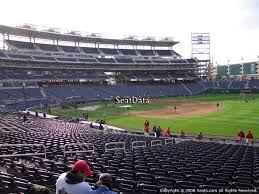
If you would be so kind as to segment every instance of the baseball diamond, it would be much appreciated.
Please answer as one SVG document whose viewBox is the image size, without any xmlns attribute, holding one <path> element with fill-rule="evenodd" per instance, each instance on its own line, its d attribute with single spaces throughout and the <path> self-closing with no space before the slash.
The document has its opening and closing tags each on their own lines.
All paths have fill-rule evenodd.
<svg viewBox="0 0 259 194">
<path fill-rule="evenodd" d="M 178 46 L 187 45 L 171 37 L 135 36 L 126 36 L 119 38 L 102 36 L 101 34 L 36 26 L 29 24 L 18 26 L 0 25 L 0 194 L 119 194 L 204 193 L 243 192 L 258 193 L 259 189 L 259 60 L 243 60 L 239 63 L 229 62 L 220 65 L 212 59 L 210 33 L 191 33 L 191 56 L 185 56 Z M 31 2 L 32 7 L 35 3 L 41 8 L 35 12 L 22 6 L 17 9 L 13 9 L 14 4 L 6 6 L 10 1 L 0 2 L 3 8 L 0 13 L 4 15 L 6 20 L 16 14 L 15 21 L 27 13 L 36 18 L 41 15 L 51 23 L 60 18 L 65 20 L 64 24 L 69 26 L 78 22 L 89 27 L 89 22 L 93 20 L 102 29 L 113 29 L 117 33 L 124 30 L 125 25 L 141 29 L 147 34 L 152 27 L 152 33 L 156 34 L 156 30 L 161 30 L 165 35 L 168 29 L 184 28 L 179 35 L 185 36 L 186 32 L 184 27 L 195 27 L 195 23 L 186 24 L 184 19 L 189 12 L 193 12 L 192 16 L 207 19 L 211 11 L 216 10 L 217 14 L 210 25 L 203 25 L 206 29 L 227 21 L 222 38 L 214 42 L 224 42 L 223 48 L 214 48 L 216 44 L 212 46 L 212 51 L 218 49 L 223 54 L 231 52 L 224 37 L 230 32 L 227 27 L 239 24 L 231 21 L 240 14 L 231 14 L 226 2 L 207 10 L 206 5 L 215 4 L 203 2 L 198 8 L 194 2 L 183 3 L 185 9 L 181 12 L 176 4 L 167 5 L 169 1 L 146 1 L 143 8 L 139 8 L 143 1 L 115 2 L 123 7 L 119 10 L 107 6 L 113 1 L 108 1 L 103 4 L 98 1 L 80 2 L 68 4 L 63 0 L 56 9 L 45 0 L 43 4 Z M 251 34 L 255 26 L 241 16 L 242 22 L 249 27 L 249 33 L 245 36 L 233 41 L 235 49 L 242 49 L 242 52 L 257 48 L 241 45 L 251 40 L 251 44 L 257 41 L 258 32 Z M 130 22 L 121 17 L 127 8 L 131 8 Z M 62 5 L 67 6 L 66 15 L 59 14 Z M 247 11 L 250 5 L 240 13 L 259 18 Z M 40 14 L 46 4 L 48 7 L 47 14 Z M 220 17 L 224 12 L 228 13 L 227 18 Z M 152 10 L 157 3 L 163 6 Z M 206 15 L 201 17 L 197 8 Z M 185 13 L 183 17 L 171 15 Z M 19 6 L 27 2 L 19 1 Z M 141 9 L 141 17 L 136 16 Z M 217 51 L 213 57 L 219 58 Z M 241 32 L 236 30 L 233 36 Z M 153 13 L 146 15 L 146 10 Z M 96 6 L 90 5 L 97 2 Z M 101 21 L 96 19 L 101 16 Z"/>
</svg>

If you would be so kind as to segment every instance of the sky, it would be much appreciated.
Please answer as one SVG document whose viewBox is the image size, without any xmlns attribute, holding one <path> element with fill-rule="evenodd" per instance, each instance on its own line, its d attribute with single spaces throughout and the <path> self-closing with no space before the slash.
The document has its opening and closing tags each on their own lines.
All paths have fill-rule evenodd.
<svg viewBox="0 0 259 194">
<path fill-rule="evenodd" d="M 214 64 L 224 65 L 222 64 L 241 62 L 242 59 L 246 62 L 258 60 L 259 52 L 259 0 L 77 0 L 73 1 L 69 0 L 10 0 L 1 2 L 0 21 L 0 25 L 6 25 L 15 26 L 27 23 L 39 26 L 54 27 L 66 30 L 76 30 L 85 32 L 89 32 L 101 33 L 103 37 L 118 38 L 127 35 L 141 36 L 172 37 L 180 43 L 172 48 L 184 57 L 191 57 L 191 33 L 200 33 L 209 32 L 211 43 L 211 57 Z"/>
</svg>

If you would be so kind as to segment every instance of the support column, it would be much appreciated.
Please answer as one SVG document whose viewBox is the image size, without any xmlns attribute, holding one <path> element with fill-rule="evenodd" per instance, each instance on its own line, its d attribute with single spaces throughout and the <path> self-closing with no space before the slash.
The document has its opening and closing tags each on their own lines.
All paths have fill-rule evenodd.
<svg viewBox="0 0 259 194">
<path fill-rule="evenodd" d="M 259 79 L 259 57 L 258 55 L 258 59 L 256 63 L 255 64 L 256 74 Z"/>
<path fill-rule="evenodd" d="M 230 68 L 229 61 L 228 59 L 227 72 L 228 77 L 230 77 Z"/>
<path fill-rule="evenodd" d="M 3 33 L 2 37 L 3 35 L 3 50 L 5 50 L 5 33 Z"/>
<path fill-rule="evenodd" d="M 240 74 L 243 79 L 244 76 L 244 66 L 243 57 L 242 59 L 242 63 L 240 65 Z"/>
</svg>

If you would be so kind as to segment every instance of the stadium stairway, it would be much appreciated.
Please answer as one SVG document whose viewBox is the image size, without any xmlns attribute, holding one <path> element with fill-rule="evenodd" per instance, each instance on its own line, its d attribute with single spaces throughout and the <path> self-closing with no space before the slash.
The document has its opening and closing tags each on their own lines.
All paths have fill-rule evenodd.
<svg viewBox="0 0 259 194">
<path fill-rule="evenodd" d="M 180 84 L 191 94 L 189 95 L 192 95 L 192 91 L 183 83 Z"/>
<path fill-rule="evenodd" d="M 43 87 L 40 87 L 40 91 L 43 97 L 46 98 L 47 98 L 47 96 L 45 92 Z"/>
<path fill-rule="evenodd" d="M 40 87 L 41 91 L 43 90 L 45 95 L 47 96 L 47 94 L 49 99 L 54 101 L 55 99 L 55 102 L 60 104 L 64 101 L 58 97 L 54 94 L 52 92 L 48 91 L 48 92 L 46 95 L 45 88 L 44 87 Z"/>
<path fill-rule="evenodd" d="M 228 87 L 229 90 L 231 87 L 232 81 L 230 80 Z"/>
<path fill-rule="evenodd" d="M 209 89 L 203 85 L 200 81 L 198 81 L 196 82 L 204 88 L 204 90 L 202 91 Z"/>
<path fill-rule="evenodd" d="M 249 80 L 247 80 L 245 87 L 245 88 L 249 88 Z"/>
</svg>

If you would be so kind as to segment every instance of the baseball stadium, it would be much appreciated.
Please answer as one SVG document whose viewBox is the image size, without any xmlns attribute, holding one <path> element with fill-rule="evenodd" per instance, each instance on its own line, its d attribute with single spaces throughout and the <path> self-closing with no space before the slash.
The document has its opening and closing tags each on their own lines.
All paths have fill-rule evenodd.
<svg viewBox="0 0 259 194">
<path fill-rule="evenodd" d="M 197 57 L 197 48 L 191 58 L 186 58 L 173 49 L 181 42 L 169 37 L 159 38 L 130 36 L 118 39 L 102 37 L 98 34 L 83 35 L 75 30 L 64 34 L 54 29 L 39 29 L 29 25 L 15 26 L 0 25 L 3 43 L 0 55 L 0 194 L 21 193 L 41 193 L 78 194 L 70 190 L 80 184 L 87 194 L 105 188 L 115 193 L 172 193 L 251 192 L 257 192 L 259 175 L 259 109 L 259 61 L 253 61 L 217 66 L 211 62 L 210 57 L 201 59 Z M 210 33 L 192 33 L 192 46 L 200 45 L 208 46 L 210 42 Z M 69 176 L 74 176 L 81 180 L 75 183 L 68 183 Z M 65 172 L 66 182 L 62 177 Z M 83 180 L 81 173 L 86 173 Z"/>
</svg>

